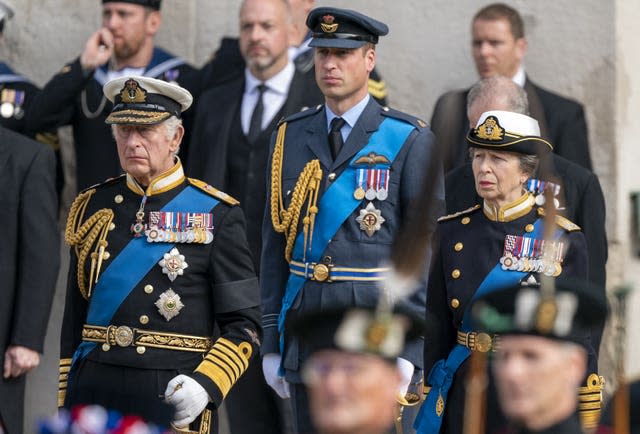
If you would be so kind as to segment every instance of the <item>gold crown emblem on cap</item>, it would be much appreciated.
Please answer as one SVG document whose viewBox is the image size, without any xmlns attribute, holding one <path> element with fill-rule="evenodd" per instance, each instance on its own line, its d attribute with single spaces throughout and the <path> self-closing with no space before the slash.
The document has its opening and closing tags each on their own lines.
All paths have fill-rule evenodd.
<svg viewBox="0 0 640 434">
<path fill-rule="evenodd" d="M 137 81 L 133 79 L 128 79 L 125 83 L 120 95 L 123 103 L 141 103 L 146 102 L 147 91 L 139 85 Z"/>
<path fill-rule="evenodd" d="M 497 118 L 493 116 L 488 116 L 482 124 L 475 129 L 475 133 L 478 138 L 488 140 L 495 141 L 499 141 L 504 139 L 505 130 L 500 126 Z"/>
<path fill-rule="evenodd" d="M 338 27 L 338 23 L 334 23 L 335 19 L 336 18 L 332 15 L 325 15 L 322 17 L 322 21 L 323 21 L 320 25 L 322 30 L 326 33 L 332 33 L 336 31 Z"/>
</svg>

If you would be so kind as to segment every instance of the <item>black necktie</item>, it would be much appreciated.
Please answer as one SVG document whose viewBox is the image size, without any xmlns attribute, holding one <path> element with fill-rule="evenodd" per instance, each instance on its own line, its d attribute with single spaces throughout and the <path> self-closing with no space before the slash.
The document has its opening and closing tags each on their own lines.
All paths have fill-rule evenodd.
<svg viewBox="0 0 640 434">
<path fill-rule="evenodd" d="M 344 118 L 336 117 L 331 121 L 329 135 L 328 137 L 331 148 L 332 156 L 334 160 L 338 154 L 343 144 L 343 139 L 340 130 L 344 126 L 345 122 Z"/>
<path fill-rule="evenodd" d="M 263 97 L 264 93 L 267 89 L 266 85 L 262 83 L 256 87 L 259 93 L 258 98 L 253 111 L 250 121 L 249 129 L 248 133 L 247 138 L 250 143 L 254 143 L 262 131 L 262 121 L 264 109 L 263 101 Z"/>
</svg>

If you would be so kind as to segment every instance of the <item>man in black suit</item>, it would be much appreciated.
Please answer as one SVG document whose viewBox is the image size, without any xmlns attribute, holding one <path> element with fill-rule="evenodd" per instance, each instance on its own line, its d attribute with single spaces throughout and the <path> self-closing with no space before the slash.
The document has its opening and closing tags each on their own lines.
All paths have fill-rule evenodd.
<svg viewBox="0 0 640 434">
<path fill-rule="evenodd" d="M 219 47 L 209 62 L 205 64 L 199 72 L 200 88 L 206 90 L 229 79 L 241 74 L 245 66 L 244 58 L 240 50 L 238 38 L 223 37 Z M 315 0 L 285 0 L 290 8 L 293 28 L 290 42 L 289 55 L 296 67 L 301 73 L 305 73 L 314 68 L 313 50 L 308 46 L 312 36 L 306 25 L 306 19 L 308 14 L 315 5 Z M 374 68 L 368 82 L 369 93 L 382 105 L 387 105 L 387 89 L 384 81 Z"/>
<path fill-rule="evenodd" d="M 511 79 L 526 90 L 531 115 L 540 125 L 541 135 L 549 139 L 554 145 L 554 153 L 588 169 L 592 169 L 585 115 L 581 104 L 553 93 L 534 84 L 525 73 L 522 63 L 527 47 L 522 19 L 516 10 L 504 4 L 498 3 L 486 6 L 475 14 L 472 24 L 472 52 L 478 75 L 482 78 L 502 75 Z M 445 93 L 438 99 L 431 120 L 431 125 L 440 145 L 445 148 L 445 172 L 464 164 L 467 160 L 466 145 L 464 137 L 469 128 L 465 110 L 468 89 Z"/>
<path fill-rule="evenodd" d="M 599 287 L 604 288 L 606 283 L 606 264 L 608 252 L 605 225 L 605 202 L 598 178 L 594 173 L 556 154 L 551 154 L 550 174 L 545 175 L 538 172 L 538 177 L 546 181 L 559 180 L 561 185 L 558 211 L 581 228 L 586 238 L 588 259 L 589 280 Z M 490 110 L 506 110 L 528 115 L 527 95 L 524 90 L 505 77 L 493 77 L 480 81 L 469 90 L 468 113 L 469 122 L 475 126 L 481 113 Z M 480 202 L 475 189 L 471 164 L 468 163 L 447 173 L 445 180 L 445 192 L 447 213 L 452 213 L 466 209 Z M 591 335 L 593 347 L 598 350 L 604 324 L 594 324 Z"/>
<path fill-rule="evenodd" d="M 57 227 L 57 200 L 55 190 L 55 154 L 46 146 L 0 126 L 0 189 L 3 193 L 3 205 L 0 209 L 0 237 L 2 244 L 0 251 L 0 268 L 3 277 L 0 294 L 0 351 L 3 373 L 0 383 L 0 431 L 9 434 L 19 434 L 23 432 L 23 415 L 24 393 L 26 381 L 25 375 L 39 364 L 59 267 L 59 239 Z"/>
<path fill-rule="evenodd" d="M 256 270 L 259 270 L 263 213 L 265 208 L 266 188 L 265 180 L 270 138 L 279 120 L 304 108 L 322 103 L 323 97 L 315 82 L 313 70 L 298 71 L 289 56 L 288 51 L 292 35 L 291 10 L 286 0 L 244 0 L 241 6 L 239 17 L 239 46 L 246 66 L 241 73 L 211 88 L 202 95 L 196 114 L 196 119 L 187 161 L 190 173 L 196 177 L 221 188 L 240 201 L 246 217 L 248 241 Z M 284 424 L 278 418 L 280 402 L 265 382 L 258 363 L 250 368 L 232 391 L 226 401 L 232 433 L 280 433 Z"/>
</svg>

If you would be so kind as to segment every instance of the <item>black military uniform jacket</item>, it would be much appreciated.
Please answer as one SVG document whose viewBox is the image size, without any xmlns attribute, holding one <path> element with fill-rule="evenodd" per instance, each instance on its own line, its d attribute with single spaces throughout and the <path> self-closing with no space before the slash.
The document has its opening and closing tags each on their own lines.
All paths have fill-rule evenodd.
<svg viewBox="0 0 640 434">
<path fill-rule="evenodd" d="M 370 136 L 380 128 L 380 124 L 388 117 L 405 122 L 414 127 L 391 165 L 388 196 L 385 200 L 364 200 L 344 222 L 324 250 L 323 258 L 338 267 L 353 267 L 363 269 L 377 268 L 388 257 L 391 244 L 411 205 L 421 191 L 423 177 L 427 176 L 438 184 L 435 196 L 434 214 L 443 208 L 442 173 L 424 173 L 434 152 L 435 140 L 429 128 L 423 121 L 380 105 L 371 98 L 334 161 L 332 158 L 327 136 L 326 113 L 323 105 L 286 118 L 286 132 L 283 148 L 281 189 L 285 207 L 289 207 L 296 182 L 306 164 L 317 158 L 323 171 L 319 192 L 320 198 L 348 166 L 350 160 L 368 143 Z M 290 272 L 284 253 L 286 240 L 284 235 L 275 231 L 272 223 L 269 194 L 263 225 L 263 246 L 261 263 L 260 282 L 263 304 L 263 325 L 265 329 L 264 353 L 280 353 L 277 321 Z M 349 306 L 374 307 L 378 301 L 379 293 L 377 281 L 327 281 L 307 280 L 288 313 L 291 317 L 311 311 Z M 298 371 L 310 350 L 309 343 L 301 343 L 285 334 L 284 366 L 289 381 L 300 382 Z M 386 221 L 369 237 L 356 220 L 369 203 L 378 210 Z M 401 307 L 419 315 L 425 304 L 426 274 L 417 291 L 401 303 Z M 410 361 L 417 369 L 421 368 L 422 338 L 408 342 L 401 357 Z M 424 216 L 425 224 L 430 224 L 436 216 Z M 269 182 L 276 173 L 270 170 Z M 273 153 L 275 137 L 271 145 Z M 299 232 L 303 220 L 301 215 Z M 353 189 L 357 186 L 354 178 Z"/>
<path fill-rule="evenodd" d="M 64 66 L 45 86 L 42 91 L 34 100 L 33 105 L 26 117 L 27 127 L 35 131 L 55 128 L 67 125 L 73 125 L 76 166 L 76 175 L 77 189 L 81 190 L 122 173 L 115 144 L 110 127 L 105 124 L 105 119 L 111 111 L 112 105 L 103 94 L 103 85 L 107 82 L 107 64 L 90 74 L 83 72 L 79 58 Z M 197 95 L 197 88 L 192 75 L 195 70 L 180 59 L 161 49 L 155 47 L 151 62 L 145 69 L 144 75 L 168 81 L 175 81 L 183 87 Z M 190 114 L 189 110 L 183 114 L 186 125 L 184 130 L 189 131 L 188 124 Z"/>
<path fill-rule="evenodd" d="M 284 117 L 310 107 L 314 107 L 323 101 L 323 97 L 316 85 L 313 71 L 302 72 L 295 70 L 287 98 L 283 106 L 254 143 L 248 143 L 241 129 L 240 113 L 245 85 L 244 74 L 238 77 L 206 91 L 202 96 L 197 110 L 187 162 L 188 171 L 195 177 L 213 185 L 219 186 L 240 201 L 247 220 L 247 236 L 256 269 L 259 265 L 261 250 L 262 223 L 267 189 L 265 179 L 268 158 L 269 140 L 279 121 Z"/>
<path fill-rule="evenodd" d="M 436 232 L 436 245 L 427 293 L 427 315 L 433 328 L 425 335 L 424 355 L 425 379 L 436 361 L 447 357 L 456 344 L 464 313 L 485 276 L 498 264 L 504 250 L 506 235 L 522 236 L 532 231 L 534 222 L 542 216 L 542 209 L 535 206 L 532 195 L 526 194 L 515 202 L 497 211 L 477 205 L 464 211 L 442 217 Z M 587 279 L 587 254 L 584 236 L 576 225 L 562 217 L 557 217 L 558 229 L 565 231 L 562 239 L 565 244 L 565 251 L 561 274 L 565 276 Z M 449 392 L 441 432 L 461 433 L 464 414 L 464 381 L 467 363 L 463 362 L 456 374 Z M 595 352 L 591 349 L 590 358 L 595 358 Z"/>
<path fill-rule="evenodd" d="M 534 431 L 524 428 L 509 428 L 500 434 L 581 434 L 583 431 L 578 414 L 572 414 L 571 416 L 547 428 L 538 431 Z"/>
<path fill-rule="evenodd" d="M 0 357 L 4 358 L 8 346 L 13 345 L 23 346 L 38 352 L 42 352 L 51 305 L 54 295 L 59 263 L 59 237 L 57 221 L 57 204 L 54 186 L 55 165 L 53 152 L 45 146 L 0 126 L 0 189 L 3 203 L 0 209 L 0 268 L 3 276 L 0 293 Z M 10 379 L 0 379 L 0 416 L 8 434 L 23 434 L 23 412 L 25 375 Z"/>
<path fill-rule="evenodd" d="M 157 262 L 133 288 L 113 315 L 110 324 L 138 330 L 133 342 L 126 346 L 113 342 L 100 341 L 100 330 L 91 332 L 86 326 L 88 309 L 92 301 L 88 279 L 91 273 L 92 262 L 90 254 L 82 267 L 78 246 L 85 238 L 79 228 L 94 216 L 113 213 L 112 221 L 104 220 L 92 227 L 101 227 L 106 236 L 89 243 L 90 252 L 99 252 L 99 244 L 105 249 L 98 280 L 127 244 L 133 240 L 132 227 L 144 193 L 140 186 L 129 175 L 116 178 L 81 193 L 72 206 L 66 232 L 66 240 L 76 247 L 71 256 L 66 303 L 61 339 L 61 376 L 59 406 L 63 403 L 66 386 L 66 376 L 74 353 L 83 339 L 96 342 L 96 347 L 85 357 L 100 363 L 143 369 L 177 369 L 193 377 L 206 389 L 217 407 L 238 377 L 246 370 L 251 355 L 257 351 L 261 334 L 258 287 L 244 233 L 244 217 L 235 200 L 200 181 L 185 178 L 179 161 L 174 168 L 154 180 L 146 190 L 145 220 L 149 218 L 149 212 L 159 210 L 187 188 L 196 188 L 220 201 L 212 210 L 213 240 L 210 244 L 175 242 L 175 250 L 185 258 L 177 263 L 187 266 L 172 282 Z M 178 314 L 172 317 L 163 314 L 163 308 Z M 171 244 L 167 244 L 167 252 L 172 253 Z M 183 304 L 182 309 L 175 310 L 176 304 Z"/>
<path fill-rule="evenodd" d="M 554 144 L 554 153 L 586 168 L 592 170 L 585 114 L 581 104 L 546 90 L 533 83 L 527 77 L 524 88 L 528 98 L 530 115 L 539 122 L 541 135 Z M 432 128 L 438 139 L 438 145 L 443 149 L 445 172 L 462 165 L 468 161 L 465 136 L 469 128 L 466 108 L 469 89 L 449 92 L 441 96 L 436 103 L 431 120 Z"/>
<path fill-rule="evenodd" d="M 606 216 L 605 199 L 597 175 L 590 171 L 556 154 L 551 154 L 553 176 L 561 182 L 559 213 L 579 226 L 585 237 L 588 257 L 588 279 L 603 290 L 606 286 L 606 264 L 608 256 L 608 248 L 605 224 Z M 476 192 L 471 164 L 468 163 L 447 173 L 445 179 L 445 192 L 447 212 L 451 213 L 471 207 L 480 200 Z M 591 338 L 594 348 L 598 351 L 605 324 L 593 324 Z"/>
</svg>

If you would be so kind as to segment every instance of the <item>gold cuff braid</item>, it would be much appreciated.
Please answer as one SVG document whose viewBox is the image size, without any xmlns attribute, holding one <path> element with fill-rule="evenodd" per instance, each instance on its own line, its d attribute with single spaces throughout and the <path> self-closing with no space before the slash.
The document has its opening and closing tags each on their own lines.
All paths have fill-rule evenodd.
<svg viewBox="0 0 640 434">
<path fill-rule="evenodd" d="M 304 242 L 304 252 L 312 240 L 315 218 L 318 211 L 317 203 L 322 173 L 319 160 L 315 159 L 308 162 L 298 177 L 291 197 L 291 201 L 288 208 L 284 208 L 282 189 L 282 173 L 283 151 L 287 123 L 283 122 L 278 129 L 275 146 L 272 157 L 271 180 L 271 197 L 270 204 L 272 225 L 276 232 L 284 233 L 286 237 L 285 259 L 290 262 L 293 248 L 297 233 L 298 223 L 303 206 L 307 202 L 307 210 L 303 220 Z"/>
<path fill-rule="evenodd" d="M 221 392 L 223 397 L 227 395 L 231 388 L 248 367 L 253 350 L 251 344 L 247 342 L 242 342 L 237 345 L 230 341 L 224 338 L 219 338 L 214 344 L 202 363 L 197 367 L 195 371 L 203 374 L 213 381 L 217 386 Z"/>
<path fill-rule="evenodd" d="M 78 195 L 71 206 L 65 230 L 65 242 L 70 246 L 75 246 L 76 255 L 78 259 L 77 270 L 77 283 L 82 296 L 87 300 L 91 295 L 91 290 L 99 275 L 107 243 L 106 238 L 115 213 L 110 209 L 100 209 L 85 221 L 81 223 L 91 196 L 95 193 L 96 189 L 90 189 Z M 91 254 L 91 262 L 90 275 L 88 281 L 85 276 L 85 267 L 86 259 Z M 93 247 L 95 251 L 89 253 Z"/>
<path fill-rule="evenodd" d="M 63 407 L 66 394 L 67 387 L 68 381 L 68 375 L 71 368 L 71 364 L 72 360 L 70 357 L 66 359 L 60 359 L 59 366 L 59 376 L 58 399 L 58 408 Z"/>
<path fill-rule="evenodd" d="M 578 407 L 582 426 L 584 430 L 590 430 L 594 429 L 598 426 L 602 407 L 602 393 L 605 381 L 603 377 L 599 376 L 595 373 L 591 373 L 588 378 L 585 386 L 579 388 L 579 402 Z"/>
</svg>

